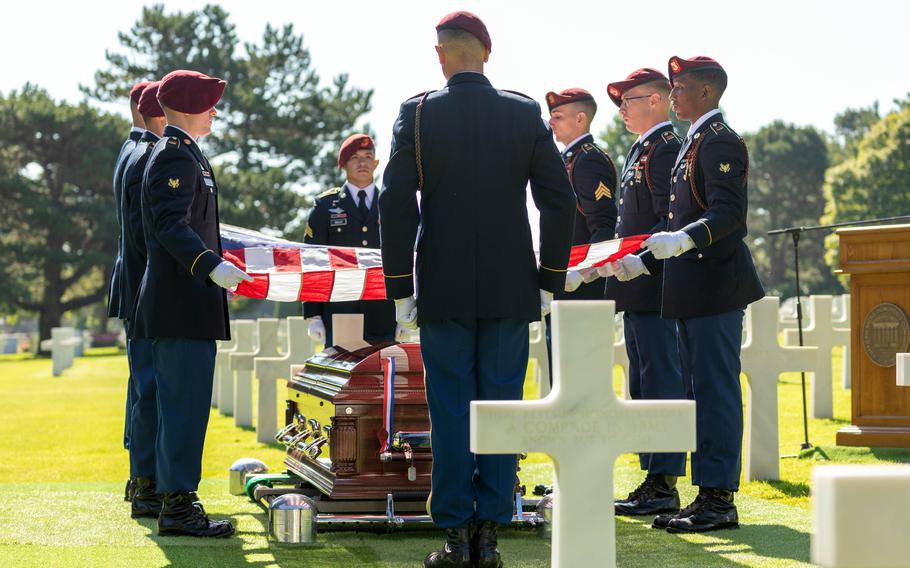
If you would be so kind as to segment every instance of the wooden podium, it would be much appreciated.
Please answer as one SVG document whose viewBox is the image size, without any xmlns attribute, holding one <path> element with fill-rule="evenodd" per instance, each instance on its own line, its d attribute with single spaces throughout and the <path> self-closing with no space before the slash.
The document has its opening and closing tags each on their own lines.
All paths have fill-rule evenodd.
<svg viewBox="0 0 910 568">
<path fill-rule="evenodd" d="M 891 225 L 841 229 L 837 231 L 840 241 L 840 273 L 851 274 L 852 425 L 839 429 L 836 439 L 837 445 L 883 447 L 910 447 L 910 387 L 897 387 L 896 381 L 895 352 L 906 352 L 910 338 L 910 326 L 907 315 L 910 311 L 910 225 Z"/>
</svg>

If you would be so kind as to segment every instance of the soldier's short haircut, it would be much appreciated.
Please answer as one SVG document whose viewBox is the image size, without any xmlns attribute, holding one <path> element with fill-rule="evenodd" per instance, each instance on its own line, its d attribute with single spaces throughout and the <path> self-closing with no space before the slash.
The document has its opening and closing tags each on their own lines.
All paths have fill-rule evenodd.
<svg viewBox="0 0 910 568">
<path fill-rule="evenodd" d="M 692 71 L 687 74 L 691 81 L 709 84 L 716 90 L 719 99 L 723 94 L 727 86 L 727 75 L 723 70 L 714 68 L 708 68 Z"/>
<path fill-rule="evenodd" d="M 447 53 L 469 55 L 482 57 L 486 48 L 476 36 L 466 31 L 459 29 L 442 29 L 437 32 L 437 39 L 439 44 L 444 46 Z"/>
<path fill-rule="evenodd" d="M 667 98 L 670 92 L 671 88 L 669 81 L 665 79 L 658 79 L 645 84 L 656 92 L 661 94 L 665 98 Z"/>
<path fill-rule="evenodd" d="M 595 115 L 597 110 L 597 106 L 595 101 L 591 100 L 584 101 L 580 101 L 576 102 L 570 104 L 574 105 L 577 111 L 585 113 L 589 121 L 593 121 Z"/>
</svg>

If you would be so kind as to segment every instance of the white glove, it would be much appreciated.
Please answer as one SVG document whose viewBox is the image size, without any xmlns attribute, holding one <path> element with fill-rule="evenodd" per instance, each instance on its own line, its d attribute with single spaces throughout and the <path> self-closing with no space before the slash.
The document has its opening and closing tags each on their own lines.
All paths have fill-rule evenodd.
<svg viewBox="0 0 910 568">
<path fill-rule="evenodd" d="M 673 232 L 659 232 L 653 235 L 644 241 L 642 247 L 648 249 L 653 254 L 654 258 L 660 260 L 678 256 L 691 249 L 695 248 L 695 244 L 691 237 L 684 231 L 675 231 Z"/>
<path fill-rule="evenodd" d="M 612 264 L 608 262 L 596 268 L 598 275 L 602 277 L 606 277 L 615 276 Z"/>
<path fill-rule="evenodd" d="M 567 292 L 573 292 L 578 289 L 580 285 L 584 282 L 584 277 L 577 271 L 571 270 L 567 272 L 565 281 L 564 290 Z"/>
<path fill-rule="evenodd" d="M 551 309 L 551 304 L 553 300 L 553 293 L 542 289 L 540 290 L 541 310 L 541 316 L 544 317 L 550 313 Z"/>
<path fill-rule="evenodd" d="M 409 334 L 410 330 L 402 325 L 398 324 L 396 327 L 395 337 L 395 341 L 400 343 L 405 341 L 409 338 Z"/>
<path fill-rule="evenodd" d="M 319 344 L 324 344 L 326 339 L 326 328 L 323 319 L 319 316 L 315 316 L 308 319 L 309 323 L 308 330 L 307 332 L 310 339 Z"/>
<path fill-rule="evenodd" d="M 585 283 L 590 283 L 600 277 L 598 273 L 596 268 L 587 268 L 585 269 L 580 269 L 578 272 L 582 277 Z"/>
<path fill-rule="evenodd" d="M 396 316 L 396 320 L 399 325 L 407 329 L 413 330 L 417 329 L 417 305 L 415 296 L 411 296 L 404 298 L 395 300 Z"/>
<path fill-rule="evenodd" d="M 209 275 L 212 281 L 219 286 L 227 289 L 236 287 L 242 281 L 252 282 L 253 278 L 238 268 L 230 261 L 224 260 L 215 267 Z"/>
<path fill-rule="evenodd" d="M 650 275 L 650 273 L 642 260 L 639 256 L 632 254 L 621 258 L 613 263 L 613 270 L 618 280 L 622 282 L 626 282 L 642 275 Z"/>
</svg>

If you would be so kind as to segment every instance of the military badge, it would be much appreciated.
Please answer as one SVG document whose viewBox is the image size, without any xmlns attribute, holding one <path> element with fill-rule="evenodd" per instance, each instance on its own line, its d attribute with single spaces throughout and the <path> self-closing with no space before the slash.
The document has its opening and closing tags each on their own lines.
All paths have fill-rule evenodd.
<svg viewBox="0 0 910 568">
<path fill-rule="evenodd" d="M 305 237 L 312 238 L 314 238 L 314 234 L 312 228 L 307 223 L 305 230 Z"/>
<path fill-rule="evenodd" d="M 179 188 L 180 184 L 180 179 L 169 178 L 168 181 L 168 185 L 170 188 L 175 190 Z"/>
<path fill-rule="evenodd" d="M 719 165 L 719 169 L 721 173 L 729 173 L 731 170 L 731 166 L 729 163 L 725 162 Z"/>
<path fill-rule="evenodd" d="M 595 200 L 599 200 L 604 197 L 608 198 L 612 198 L 612 193 L 608 187 L 601 181 L 595 191 Z"/>
<path fill-rule="evenodd" d="M 671 60 L 670 65 L 674 73 L 678 73 L 680 71 L 681 67 L 679 63 L 676 59 L 672 59 L 674 60 Z"/>
</svg>

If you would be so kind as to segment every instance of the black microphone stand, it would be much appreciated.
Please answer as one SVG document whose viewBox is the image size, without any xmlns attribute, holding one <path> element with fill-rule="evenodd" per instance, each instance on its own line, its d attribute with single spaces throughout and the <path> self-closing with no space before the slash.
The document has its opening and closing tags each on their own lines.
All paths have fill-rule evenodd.
<svg viewBox="0 0 910 568">
<path fill-rule="evenodd" d="M 799 242 L 801 234 L 805 232 L 852 226 L 857 226 L 910 220 L 910 215 L 899 216 L 851 222 L 847 222 L 822 225 L 791 227 L 769 231 L 767 235 L 790 234 L 793 242 L 794 252 L 794 263 L 796 290 L 796 306 L 798 330 L 799 346 L 804 346 L 799 263 Z M 807 450 L 813 447 L 809 441 L 808 430 L 806 387 L 805 371 L 801 371 L 802 402 L 804 441 L 800 446 L 800 450 Z"/>
</svg>

